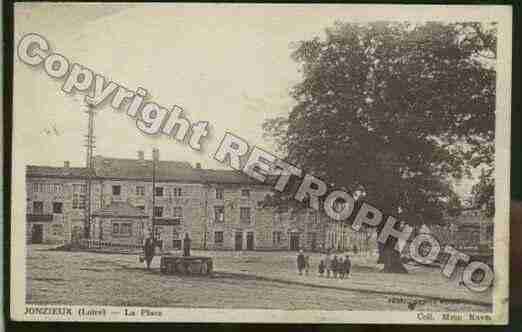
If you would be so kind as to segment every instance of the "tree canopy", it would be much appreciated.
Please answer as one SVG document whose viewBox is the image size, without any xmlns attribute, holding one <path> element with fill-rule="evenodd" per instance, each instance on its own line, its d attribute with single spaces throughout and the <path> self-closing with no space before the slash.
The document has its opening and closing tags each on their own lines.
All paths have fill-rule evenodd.
<svg viewBox="0 0 522 332">
<path fill-rule="evenodd" d="M 291 93 L 296 102 L 288 117 L 269 119 L 263 125 L 266 137 L 273 139 L 288 161 L 335 185 L 363 195 L 364 199 L 388 214 L 394 215 L 413 225 L 441 222 L 444 213 L 454 211 L 460 204 L 460 199 L 453 191 L 451 180 L 469 176 L 473 167 L 484 167 L 484 181 L 490 180 L 493 164 L 495 113 L 495 76 L 496 41 L 495 24 L 463 23 L 436 23 L 414 24 L 381 22 L 368 24 L 354 24 L 338 23 L 326 30 L 326 37 L 297 42 L 292 57 L 299 63 L 303 78 L 293 89 Z M 477 195 L 488 195 L 489 191 L 477 187 Z"/>
</svg>

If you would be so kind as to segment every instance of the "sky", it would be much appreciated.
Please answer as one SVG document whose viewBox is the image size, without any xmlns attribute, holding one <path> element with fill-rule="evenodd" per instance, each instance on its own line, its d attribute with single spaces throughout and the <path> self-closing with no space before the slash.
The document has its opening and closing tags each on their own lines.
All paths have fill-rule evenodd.
<svg viewBox="0 0 522 332">
<path fill-rule="evenodd" d="M 301 79 L 297 63 L 290 58 L 293 43 L 322 35 L 325 28 L 333 25 L 335 21 L 358 21 L 361 17 L 372 18 L 364 14 L 365 6 L 344 8 L 338 6 L 244 5 L 130 4 L 59 4 L 17 3 L 15 9 L 15 46 L 26 33 L 34 32 L 44 36 L 50 43 L 52 51 L 62 54 L 72 63 L 76 62 L 130 89 L 145 88 L 154 101 L 167 108 L 176 105 L 181 106 L 191 121 L 208 121 L 212 127 L 203 152 L 197 153 L 184 144 L 164 136 L 153 137 L 140 133 L 133 120 L 124 113 L 106 106 L 98 109 L 95 120 L 96 154 L 124 158 L 136 158 L 137 150 L 144 150 L 147 158 L 151 157 L 152 147 L 160 148 L 160 159 L 199 162 L 206 168 L 226 167 L 211 158 L 226 130 L 274 153 L 274 148 L 263 140 L 261 125 L 265 119 L 289 113 L 293 103 L 288 91 Z M 41 67 L 32 68 L 14 57 L 14 129 L 15 163 L 24 164 L 60 166 L 67 160 L 77 167 L 85 165 L 84 137 L 87 126 L 87 116 L 82 110 L 83 93 L 70 95 L 60 91 L 63 81 L 50 78 Z M 421 21 L 423 13 L 416 11 L 414 17 Z M 384 16 L 398 14 L 387 8 Z M 433 12 L 423 14 L 432 20 Z M 464 184 L 464 191 L 469 191 L 469 184 Z"/>
<path fill-rule="evenodd" d="M 203 153 L 196 153 L 186 146 L 166 137 L 147 137 L 138 131 L 133 121 L 124 114 L 107 107 L 98 109 L 95 122 L 97 142 L 96 154 L 109 156 L 134 158 L 138 150 L 144 150 L 149 158 L 153 147 L 158 147 L 162 159 L 186 160 L 192 163 L 201 162 L 204 167 L 216 168 L 225 167 L 210 157 L 226 130 L 247 139 L 250 143 L 271 148 L 263 143 L 261 125 L 265 119 L 290 112 L 293 103 L 288 91 L 300 78 L 297 65 L 290 57 L 292 42 L 311 38 L 322 33 L 323 29 L 334 22 L 335 16 L 316 15 L 308 9 L 305 13 L 287 10 L 278 11 L 278 15 L 266 15 L 247 7 L 174 6 L 161 4 L 146 6 L 111 5 L 102 7 L 93 5 L 76 6 L 56 4 L 51 7 L 23 4 L 16 9 L 15 42 L 28 32 L 37 32 L 51 43 L 51 49 L 133 90 L 139 87 L 145 88 L 156 102 L 168 108 L 174 105 L 180 105 L 192 121 L 208 121 L 212 128 L 207 147 Z M 62 165 L 64 160 L 70 160 L 73 166 L 83 166 L 85 158 L 83 143 L 88 118 L 82 111 L 82 94 L 68 95 L 60 91 L 63 82 L 51 79 L 42 68 L 32 68 L 15 58 L 15 120 L 20 119 L 15 136 L 23 141 L 24 156 L 33 164 Z M 49 128 L 52 134 L 45 134 Z"/>
</svg>

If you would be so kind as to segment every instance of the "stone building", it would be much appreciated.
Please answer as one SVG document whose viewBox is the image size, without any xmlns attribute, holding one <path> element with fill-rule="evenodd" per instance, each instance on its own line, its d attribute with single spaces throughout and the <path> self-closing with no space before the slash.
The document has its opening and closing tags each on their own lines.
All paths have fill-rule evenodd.
<svg viewBox="0 0 522 332">
<path fill-rule="evenodd" d="M 28 242 L 37 243 L 47 242 L 52 243 L 59 243 L 68 242 L 75 238 L 80 238 L 86 216 L 86 210 L 87 180 L 94 174 L 86 168 L 70 167 L 68 162 L 64 162 L 64 167 L 28 166 L 26 170 L 26 191 L 27 195 L 26 216 L 27 222 L 26 233 Z"/>
<path fill-rule="evenodd" d="M 144 158 L 144 154 L 140 150 L 136 159 L 111 158 L 100 156 L 95 157 L 92 169 L 72 167 L 66 162 L 63 167 L 27 166 L 27 241 L 33 243 L 67 243 L 83 238 L 87 238 L 121 246 L 140 246 L 147 235 L 153 233 L 165 250 L 181 249 L 184 234 L 190 234 L 193 249 L 230 250 L 318 250 L 328 248 L 352 248 L 355 234 L 349 228 L 333 222 L 323 214 L 310 210 L 293 211 L 263 206 L 263 202 L 272 189 L 236 171 L 202 169 L 198 163 L 195 167 L 186 162 L 157 160 L 153 169 L 153 162 Z M 154 189 L 152 182 L 153 172 L 155 180 Z"/>
</svg>

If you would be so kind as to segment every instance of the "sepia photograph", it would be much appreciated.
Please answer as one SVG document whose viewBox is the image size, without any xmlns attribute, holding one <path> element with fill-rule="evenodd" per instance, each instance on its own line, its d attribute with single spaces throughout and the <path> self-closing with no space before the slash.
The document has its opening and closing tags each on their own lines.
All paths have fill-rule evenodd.
<svg viewBox="0 0 522 332">
<path fill-rule="evenodd" d="M 447 6 L 294 4 L 52 3 L 23 2 L 14 4 L 11 215 L 11 314 L 13 320 L 92 321 L 479 324 L 504 324 L 508 322 L 511 72 L 511 8 L 507 6 Z"/>
</svg>

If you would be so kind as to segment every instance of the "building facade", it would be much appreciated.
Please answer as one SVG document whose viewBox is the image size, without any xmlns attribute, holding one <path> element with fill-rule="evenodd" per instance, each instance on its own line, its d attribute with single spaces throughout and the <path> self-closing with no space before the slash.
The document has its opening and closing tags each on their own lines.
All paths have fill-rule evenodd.
<svg viewBox="0 0 522 332">
<path fill-rule="evenodd" d="M 365 237 L 313 210 L 283 210 L 262 205 L 268 195 L 272 195 L 271 188 L 235 171 L 202 169 L 199 165 L 195 167 L 185 162 L 158 160 L 154 163 L 144 158 L 143 152 L 139 152 L 136 159 L 109 158 L 98 155 L 94 159 L 94 168 L 73 168 L 66 162 L 63 167 L 28 166 L 26 175 L 27 203 L 27 240 L 31 243 L 69 243 L 84 238 L 98 240 L 121 246 L 140 246 L 147 235 L 153 234 L 165 250 L 181 249 L 183 236 L 190 235 L 193 249 L 227 250 L 323 250 L 329 248 L 352 248 L 355 244 L 362 248 Z"/>
</svg>

